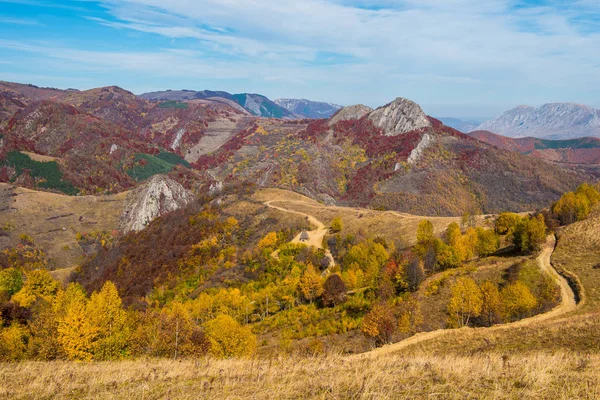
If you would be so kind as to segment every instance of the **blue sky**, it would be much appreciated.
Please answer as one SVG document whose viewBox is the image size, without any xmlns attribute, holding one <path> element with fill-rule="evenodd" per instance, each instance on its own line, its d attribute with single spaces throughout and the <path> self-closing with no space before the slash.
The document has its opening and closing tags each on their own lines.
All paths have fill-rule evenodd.
<svg viewBox="0 0 600 400">
<path fill-rule="evenodd" d="M 401 96 L 417 101 L 432 116 L 491 117 L 519 104 L 538 105 L 549 102 L 576 102 L 600 108 L 600 0 L 305 0 L 288 2 L 279 0 L 120 0 L 88 1 L 0 0 L 0 79 L 52 87 L 85 89 L 99 86 L 118 85 L 136 93 L 167 89 L 206 89 L 261 93 L 271 98 L 294 97 L 333 102 L 345 105 L 361 103 L 376 107 Z"/>
</svg>

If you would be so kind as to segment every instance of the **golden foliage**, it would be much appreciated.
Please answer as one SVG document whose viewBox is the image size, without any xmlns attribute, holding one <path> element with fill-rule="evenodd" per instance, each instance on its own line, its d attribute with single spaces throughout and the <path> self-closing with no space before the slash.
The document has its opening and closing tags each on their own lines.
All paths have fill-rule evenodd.
<svg viewBox="0 0 600 400">
<path fill-rule="evenodd" d="M 204 327 L 208 338 L 210 342 L 210 352 L 213 356 L 221 358 L 248 356 L 253 355 L 256 350 L 256 338 L 248 326 L 242 326 L 230 316 L 221 314 L 214 319 L 205 323 Z"/>
</svg>

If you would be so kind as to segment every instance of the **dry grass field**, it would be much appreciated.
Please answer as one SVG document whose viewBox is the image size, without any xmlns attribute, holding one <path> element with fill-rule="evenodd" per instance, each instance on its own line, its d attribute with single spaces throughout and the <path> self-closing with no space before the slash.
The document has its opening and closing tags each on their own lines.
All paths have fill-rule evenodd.
<svg viewBox="0 0 600 400">
<path fill-rule="evenodd" d="M 329 356 L 321 358 L 286 358 L 255 360 L 225 360 L 203 359 L 195 361 L 152 360 L 104 363 L 30 362 L 0 365 L 0 398 L 5 399 L 289 399 L 577 399 L 600 399 L 600 355 L 577 355 L 561 352 L 542 352 L 526 356 L 516 355 L 506 356 L 494 352 L 469 356 L 415 356 L 391 355 L 374 359 L 347 359 L 340 356 Z"/>
<path fill-rule="evenodd" d="M 0 227 L 11 226 L 3 232 L 9 236 L 0 237 L 2 248 L 18 242 L 19 235 L 24 233 L 32 236 L 36 244 L 46 252 L 52 261 L 56 269 L 71 268 L 83 260 L 83 252 L 77 242 L 76 237 L 76 232 L 106 231 L 110 232 L 117 229 L 127 192 L 109 196 L 69 196 L 46 192 L 31 190 L 0 183 L 0 192 L 3 204 L 0 213 Z"/>
</svg>

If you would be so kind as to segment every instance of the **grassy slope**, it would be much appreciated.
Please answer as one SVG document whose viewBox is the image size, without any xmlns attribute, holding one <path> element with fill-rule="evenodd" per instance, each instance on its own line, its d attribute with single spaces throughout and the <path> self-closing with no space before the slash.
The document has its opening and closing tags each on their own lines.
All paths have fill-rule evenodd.
<svg viewBox="0 0 600 400">
<path fill-rule="evenodd" d="M 2 244 L 7 245 L 17 242 L 20 234 L 26 233 L 32 236 L 37 244 L 48 253 L 56 268 L 67 268 L 78 264 L 82 260 L 83 254 L 75 238 L 76 232 L 103 231 L 111 231 L 117 228 L 127 192 L 109 196 L 82 196 L 74 197 L 20 188 L 12 190 L 10 185 L 0 183 L 0 191 L 14 194 L 7 205 L 11 209 L 0 213 L 0 226 L 10 223 L 16 227 L 9 233 L 8 238 L 2 238 Z M 65 216 L 49 220 L 47 219 L 58 216 Z"/>
<path fill-rule="evenodd" d="M 534 357 L 512 356 L 504 360 L 501 354 L 481 354 L 468 357 L 452 356 L 420 356 L 407 358 L 402 356 L 387 356 L 375 360 L 365 359 L 348 360 L 337 356 L 309 358 L 281 358 L 266 360 L 218 360 L 206 359 L 195 361 L 150 360 L 142 361 L 86 364 L 61 362 L 43 363 L 0 364 L 0 398 L 25 399 L 50 398 L 94 399 L 103 398 L 139 398 L 150 399 L 167 398 L 190 399 L 202 398 L 235 399 L 247 398 L 260 399 L 376 399 L 384 398 L 503 399 L 549 399 L 600 398 L 600 356 L 583 357 L 559 352 L 555 354 L 541 354 Z"/>
</svg>

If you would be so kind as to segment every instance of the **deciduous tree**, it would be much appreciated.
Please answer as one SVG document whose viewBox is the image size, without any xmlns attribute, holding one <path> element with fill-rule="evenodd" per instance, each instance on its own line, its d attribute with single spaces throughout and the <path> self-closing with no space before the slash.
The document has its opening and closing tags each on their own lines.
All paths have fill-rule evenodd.
<svg viewBox="0 0 600 400">
<path fill-rule="evenodd" d="M 204 324 L 205 332 L 210 342 L 210 353 L 217 357 L 224 358 L 244 356 L 251 356 L 256 351 L 256 337 L 251 331 L 249 326 L 242 326 L 230 316 L 226 315 L 220 315 Z"/>
<path fill-rule="evenodd" d="M 450 316 L 449 323 L 451 326 L 460 327 L 468 325 L 471 319 L 480 315 L 482 310 L 483 304 L 482 294 L 474 280 L 469 277 L 459 277 L 451 288 L 451 297 L 447 309 Z"/>
</svg>

